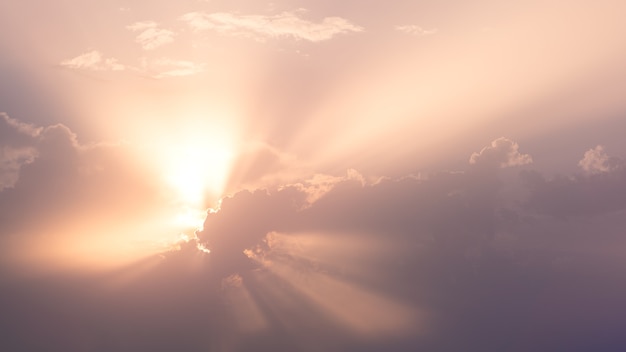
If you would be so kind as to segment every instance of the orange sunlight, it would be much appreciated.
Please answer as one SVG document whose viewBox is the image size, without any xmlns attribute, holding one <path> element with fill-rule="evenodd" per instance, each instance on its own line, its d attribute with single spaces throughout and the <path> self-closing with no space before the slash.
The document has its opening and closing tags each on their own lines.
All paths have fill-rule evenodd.
<svg viewBox="0 0 626 352">
<path fill-rule="evenodd" d="M 205 219 L 207 209 L 216 205 L 223 195 L 237 150 L 235 134 L 236 129 L 232 126 L 233 120 L 225 121 L 224 117 L 230 114 L 211 112 L 197 106 L 196 108 L 180 109 L 181 118 L 176 126 L 162 126 L 152 129 L 149 134 L 144 135 L 144 149 L 139 157 L 147 158 L 157 174 L 162 185 L 162 191 L 167 201 L 177 209 L 169 218 L 172 223 L 187 230 L 201 228 Z"/>
</svg>

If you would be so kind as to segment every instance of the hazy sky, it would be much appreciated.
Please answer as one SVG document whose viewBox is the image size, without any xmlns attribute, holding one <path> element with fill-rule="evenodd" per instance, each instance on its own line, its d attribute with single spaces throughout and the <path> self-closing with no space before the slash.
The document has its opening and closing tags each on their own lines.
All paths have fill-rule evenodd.
<svg viewBox="0 0 626 352">
<path fill-rule="evenodd" d="M 0 307 L 0 350 L 33 351 L 528 351 L 613 351 L 626 349 L 622 328 L 626 322 L 626 236 L 626 30 L 624 1 L 451 1 L 360 1 L 82 0 L 10 0 L 0 3 Z"/>
</svg>

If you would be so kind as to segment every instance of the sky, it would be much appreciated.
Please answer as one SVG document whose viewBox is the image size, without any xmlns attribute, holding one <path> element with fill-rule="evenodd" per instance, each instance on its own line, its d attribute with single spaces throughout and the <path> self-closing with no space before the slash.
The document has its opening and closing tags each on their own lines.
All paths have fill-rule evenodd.
<svg viewBox="0 0 626 352">
<path fill-rule="evenodd" d="M 0 3 L 0 312 L 0 350 L 40 351 L 613 351 L 625 349 L 626 295 L 626 138 L 626 30 L 624 1 L 364 0 L 327 1 L 117 0 L 7 0 Z"/>
</svg>

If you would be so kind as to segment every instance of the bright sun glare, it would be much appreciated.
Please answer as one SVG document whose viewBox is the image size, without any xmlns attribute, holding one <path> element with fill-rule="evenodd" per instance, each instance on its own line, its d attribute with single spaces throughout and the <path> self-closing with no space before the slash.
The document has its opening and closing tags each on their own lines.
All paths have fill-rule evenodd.
<svg viewBox="0 0 626 352">
<path fill-rule="evenodd" d="M 180 207 L 180 211 L 175 217 L 174 222 L 184 227 L 201 228 L 206 214 L 206 208 L 218 200 L 224 190 L 226 184 L 234 154 L 232 146 L 223 134 L 211 137 L 197 135 L 197 131 L 187 131 L 184 139 L 163 144 L 166 149 L 158 153 L 159 159 L 155 161 L 161 170 L 164 182 L 172 201 Z"/>
<path fill-rule="evenodd" d="M 232 157 L 231 152 L 225 149 L 204 143 L 202 144 L 193 143 L 187 145 L 173 148 L 168 156 L 168 160 L 164 162 L 166 182 L 175 190 L 180 201 L 185 204 L 192 206 L 202 206 L 205 201 L 206 194 L 217 195 L 221 192 L 226 180 Z"/>
</svg>

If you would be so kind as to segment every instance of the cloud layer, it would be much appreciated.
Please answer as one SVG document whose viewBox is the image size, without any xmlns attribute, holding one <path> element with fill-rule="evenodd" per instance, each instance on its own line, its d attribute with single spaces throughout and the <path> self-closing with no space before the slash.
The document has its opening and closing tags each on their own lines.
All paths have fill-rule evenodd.
<svg viewBox="0 0 626 352">
<path fill-rule="evenodd" d="M 396 178 L 370 179 L 351 169 L 343 175 L 318 175 L 272 187 L 239 191 L 222 200 L 219 211 L 208 213 L 203 230 L 179 243 L 179 249 L 144 259 L 100 277 L 54 276 L 50 283 L 14 284 L 7 275 L 0 280 L 0 285 L 11 285 L 6 297 L 29 295 L 14 306 L 0 299 L 4 313 L 0 321 L 12 333 L 3 340 L 6 346 L 29 346 L 35 350 L 50 339 L 38 325 L 28 331 L 39 339 L 26 340 L 13 321 L 33 321 L 26 307 L 43 298 L 32 292 L 56 293 L 47 315 L 37 316 L 47 324 L 60 318 L 81 340 L 74 339 L 64 330 L 50 332 L 61 349 L 72 349 L 100 342 L 97 331 L 109 330 L 105 345 L 120 350 L 152 349 L 165 346 L 198 350 L 217 344 L 238 350 L 281 349 L 299 350 L 306 346 L 324 349 L 358 350 L 393 346 L 397 351 L 494 350 L 509 346 L 568 349 L 596 345 L 609 338 L 614 346 L 622 346 L 619 334 L 611 329 L 624 323 L 623 297 L 626 287 L 620 283 L 622 256 L 605 243 L 620 243 L 618 230 L 624 223 L 626 178 L 620 168 L 552 180 L 529 168 L 530 155 L 520 153 L 516 142 L 500 137 L 472 156 L 466 170 Z M 116 146 L 83 146 L 67 127 L 60 125 L 40 128 L 2 116 L 3 148 L 29 148 L 32 157 L 3 162 L 3 175 L 14 177 L 0 193 L 3 237 L 31 224 L 33 219 L 49 230 L 48 218 L 69 217 L 86 206 L 112 220 L 111 208 L 123 213 L 143 204 L 152 191 L 136 189 L 150 180 L 148 173 L 133 174 L 132 163 L 124 163 Z M 159 334 L 157 339 L 137 334 L 129 336 L 123 332 L 143 326 Z M 582 159 L 586 161 L 611 158 L 596 149 Z M 512 184 L 523 185 L 525 193 L 513 194 L 505 192 Z M 504 168 L 527 165 L 518 178 Z M 553 332 L 549 341 L 536 341 L 547 327 Z M 119 195 L 130 190 L 138 193 L 136 198 Z M 96 290 L 76 290 L 87 283 Z M 30 239 L 46 240 L 41 235 Z"/>
</svg>

